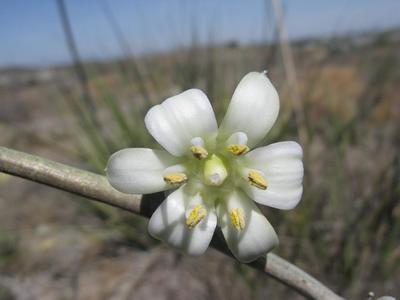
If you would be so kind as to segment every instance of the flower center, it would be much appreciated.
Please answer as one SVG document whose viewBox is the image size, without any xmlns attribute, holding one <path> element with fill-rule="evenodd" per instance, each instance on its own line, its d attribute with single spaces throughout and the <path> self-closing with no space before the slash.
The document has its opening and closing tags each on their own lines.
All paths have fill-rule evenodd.
<svg viewBox="0 0 400 300">
<path fill-rule="evenodd" d="M 215 186 L 219 186 L 223 184 L 228 175 L 228 172 L 226 167 L 223 161 L 218 155 L 212 153 L 211 157 L 206 160 L 204 165 L 203 174 L 204 183 L 208 185 Z"/>
</svg>

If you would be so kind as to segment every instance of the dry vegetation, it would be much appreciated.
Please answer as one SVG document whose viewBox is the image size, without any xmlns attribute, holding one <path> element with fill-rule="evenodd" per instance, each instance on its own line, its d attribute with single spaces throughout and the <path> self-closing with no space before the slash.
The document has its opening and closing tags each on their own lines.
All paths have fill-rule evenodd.
<svg viewBox="0 0 400 300">
<path fill-rule="evenodd" d="M 301 204 L 294 211 L 281 213 L 277 210 L 265 208 L 265 213 L 277 230 L 280 240 L 277 253 L 298 265 L 350 299 L 364 299 L 370 289 L 377 294 L 399 295 L 400 267 L 400 126 L 400 31 L 394 31 L 315 41 L 302 41 L 293 45 L 308 138 L 305 149 L 305 192 Z M 180 256 L 147 236 L 145 220 L 103 206 L 67 200 L 73 196 L 0 174 L 0 299 L 266 299 L 296 298 L 295 294 L 271 280 L 235 263 L 212 250 L 200 258 Z M 281 96 L 282 106 L 278 122 L 263 143 L 296 139 L 297 131 L 278 46 L 274 44 L 243 46 L 231 43 L 227 45 L 194 46 L 169 54 L 102 62 L 91 62 L 84 65 L 88 82 L 76 81 L 73 67 L 57 67 L 46 70 L 0 70 L 0 141 L 4 145 L 101 172 L 110 153 L 121 148 L 154 143 L 144 129 L 143 116 L 150 106 L 186 88 L 199 87 L 207 92 L 220 119 L 239 79 L 248 71 L 267 69 Z"/>
</svg>

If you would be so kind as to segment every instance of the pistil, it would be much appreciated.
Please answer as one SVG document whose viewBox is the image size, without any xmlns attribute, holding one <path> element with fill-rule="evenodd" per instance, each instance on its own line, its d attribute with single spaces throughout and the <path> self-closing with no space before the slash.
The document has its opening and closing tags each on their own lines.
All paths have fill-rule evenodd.
<svg viewBox="0 0 400 300">
<path fill-rule="evenodd" d="M 214 154 L 208 159 L 207 159 L 204 165 L 204 170 L 203 175 L 205 184 L 213 186 L 219 186 L 224 182 L 228 175 L 228 173 L 224 163 L 220 157 Z"/>
</svg>

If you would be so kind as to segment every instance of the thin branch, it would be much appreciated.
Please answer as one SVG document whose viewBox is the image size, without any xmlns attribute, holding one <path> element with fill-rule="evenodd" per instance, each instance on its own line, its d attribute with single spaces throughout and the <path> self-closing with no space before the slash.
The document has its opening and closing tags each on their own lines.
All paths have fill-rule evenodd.
<svg viewBox="0 0 400 300">
<path fill-rule="evenodd" d="M 303 107 L 300 97 L 297 78 L 296 71 L 292 49 L 290 45 L 288 34 L 286 29 L 284 20 L 283 15 L 281 1 L 279 0 L 271 0 L 274 13 L 278 36 L 279 38 L 279 42 L 282 54 L 284 70 L 286 75 L 288 87 L 293 105 L 294 110 L 295 118 L 297 124 L 299 139 L 303 147 L 307 144 L 308 136 L 307 131 L 305 125 L 305 119 Z"/>
<path fill-rule="evenodd" d="M 149 106 L 155 104 L 147 87 L 145 83 L 146 80 L 144 78 L 142 69 L 139 63 L 135 58 L 134 53 L 129 42 L 126 38 L 124 33 L 112 9 L 106 0 L 101 1 L 100 3 L 103 11 L 107 21 L 116 39 L 116 40 L 122 51 L 124 56 L 128 61 L 128 68 L 126 68 L 122 60 L 121 60 L 119 64 L 122 72 L 129 74 L 132 70 L 134 77 L 135 83 L 137 84 L 141 94 Z M 154 83 L 152 80 L 148 80 L 153 84 Z"/>
<path fill-rule="evenodd" d="M 66 6 L 64 0 L 57 0 L 57 5 L 61 23 L 65 38 L 66 43 L 73 62 L 74 68 L 75 71 L 82 89 L 82 97 L 90 111 L 94 113 L 95 111 L 95 107 L 94 102 L 91 95 L 90 90 L 89 84 L 86 72 L 79 53 L 75 40 L 70 21 Z"/>
<path fill-rule="evenodd" d="M 115 190 L 108 184 L 107 179 L 103 176 L 28 154 L 3 147 L 0 147 L 0 172 L 6 173 L 28 179 L 34 181 L 98 201 L 119 208 L 129 211 L 142 216 L 149 217 L 157 206 L 163 199 L 162 194 L 154 194 L 149 196 L 133 195 L 123 194 Z M 266 257 L 258 259 L 248 265 L 271 276 L 287 286 L 295 290 L 306 297 L 312 299 L 336 300 L 343 299 L 310 275 L 283 259 L 273 253 L 269 253 Z M 212 242 L 212 247 L 227 255 L 232 256 L 223 238 L 219 229 L 214 236 Z"/>
</svg>

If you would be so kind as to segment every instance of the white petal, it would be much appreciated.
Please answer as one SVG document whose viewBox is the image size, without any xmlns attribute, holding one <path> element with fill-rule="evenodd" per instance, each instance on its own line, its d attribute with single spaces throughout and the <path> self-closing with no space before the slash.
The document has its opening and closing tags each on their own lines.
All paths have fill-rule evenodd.
<svg viewBox="0 0 400 300">
<path fill-rule="evenodd" d="M 141 194 L 147 194 L 162 191 L 171 188 L 171 186 L 166 184 L 163 179 L 163 173 L 166 168 L 177 163 L 177 158 L 162 150 L 155 150 L 144 148 L 127 148 L 119 151 L 113 154 L 110 158 L 107 165 L 106 171 L 109 182 L 114 188 L 124 193 Z"/>
<path fill-rule="evenodd" d="M 281 209 L 291 209 L 295 207 L 301 199 L 303 190 L 302 183 L 304 171 L 302 160 L 302 148 L 298 143 L 289 141 L 290 142 L 281 142 L 258 148 L 250 152 L 245 156 L 248 168 L 259 170 L 264 174 L 268 186 L 266 190 L 262 190 L 248 184 L 248 182 L 243 181 L 242 186 L 250 198 L 261 204 Z M 246 170 L 243 172 L 245 177 Z"/>
<path fill-rule="evenodd" d="M 207 216 L 191 230 L 186 224 L 186 211 L 191 208 L 195 204 L 204 204 L 199 194 L 189 195 L 186 191 L 186 186 L 183 186 L 168 196 L 164 202 L 159 206 L 150 219 L 148 229 L 149 233 L 154 237 L 161 240 L 186 253 L 193 255 L 201 255 L 208 247 L 214 232 L 217 222 L 216 214 L 213 210 L 207 209 Z"/>
<path fill-rule="evenodd" d="M 220 134 L 219 139 L 224 140 L 228 138 L 232 134 L 239 131 L 246 133 L 248 138 L 248 146 L 252 147 L 258 143 L 267 133 L 274 124 L 279 112 L 279 97 L 274 87 L 265 74 L 256 72 L 251 72 L 242 79 L 238 85 L 234 93 L 226 114 L 220 126 Z"/>
<path fill-rule="evenodd" d="M 188 172 L 188 171 L 185 165 L 181 164 L 178 164 L 167 167 L 162 173 L 162 175 L 163 177 L 169 174 L 174 173 L 183 173 L 187 174 Z"/>
<path fill-rule="evenodd" d="M 169 152 L 176 156 L 181 156 L 188 152 L 191 144 L 191 140 L 196 137 L 200 137 L 204 138 L 215 133 L 217 129 L 217 124 L 213 110 L 207 96 L 201 90 L 195 89 L 190 89 L 178 95 L 168 98 L 162 103 L 151 108 L 145 118 L 145 123 L 147 128 L 150 133 L 157 141 L 161 145 Z"/>
<path fill-rule="evenodd" d="M 226 143 L 227 145 L 232 144 L 240 144 L 247 145 L 248 141 L 248 138 L 246 134 L 242 132 L 237 132 L 233 134 L 228 138 Z"/>
<path fill-rule="evenodd" d="M 231 193 L 225 201 L 218 208 L 218 221 L 228 245 L 234 256 L 241 262 L 249 262 L 254 260 L 260 256 L 264 255 L 278 244 L 278 238 L 273 228 L 252 200 L 248 198 L 245 194 L 239 191 L 236 191 Z M 243 230 L 238 231 L 232 224 L 230 220 L 229 212 L 236 208 L 241 208 L 244 213 L 245 226 Z"/>
<path fill-rule="evenodd" d="M 204 142 L 203 138 L 199 137 L 196 137 L 194 138 L 190 141 L 191 145 L 200 147 L 204 147 L 205 145 L 204 146 Z"/>
</svg>

